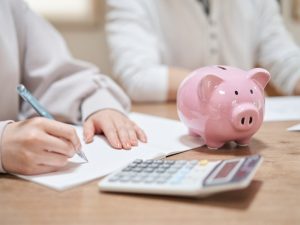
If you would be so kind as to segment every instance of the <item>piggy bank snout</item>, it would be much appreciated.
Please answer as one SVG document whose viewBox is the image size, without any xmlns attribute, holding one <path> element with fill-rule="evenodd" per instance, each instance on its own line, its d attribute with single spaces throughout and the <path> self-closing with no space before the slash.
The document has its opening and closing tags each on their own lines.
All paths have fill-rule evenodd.
<svg viewBox="0 0 300 225">
<path fill-rule="evenodd" d="M 244 131 L 250 130 L 252 127 L 258 123 L 259 114 L 257 109 L 254 105 L 247 103 L 239 105 L 233 109 L 232 117 L 232 121 L 233 125 L 237 130 Z"/>
</svg>

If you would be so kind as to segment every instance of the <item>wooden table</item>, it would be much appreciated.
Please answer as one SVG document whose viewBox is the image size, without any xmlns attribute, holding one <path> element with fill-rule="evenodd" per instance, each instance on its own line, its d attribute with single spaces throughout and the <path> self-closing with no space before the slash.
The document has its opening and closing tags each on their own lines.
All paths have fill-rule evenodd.
<svg viewBox="0 0 300 225">
<path fill-rule="evenodd" d="M 249 147 L 235 149 L 233 145 L 227 145 L 219 151 L 210 151 L 204 147 L 171 157 L 177 159 L 222 159 L 259 153 L 264 156 L 264 162 L 255 176 L 254 180 L 248 188 L 244 190 L 224 193 L 203 199 L 194 199 L 174 197 L 135 195 L 107 194 L 98 192 L 97 180 L 76 188 L 62 192 L 58 192 L 27 181 L 22 180 L 10 175 L 0 175 L 0 225 L 26 224 L 30 225 L 39 224 L 103 224 L 107 225 L 114 224 L 130 225 L 135 224 L 151 224 L 155 225 L 166 224 L 218 224 L 247 224 L 251 225 L 264 224 L 278 224 L 285 225 L 300 224 L 300 134 L 295 132 L 287 132 L 286 128 L 296 123 L 294 122 L 274 122 L 265 123 L 254 137 Z M 136 111 L 170 118 L 177 119 L 176 108 L 172 103 L 157 105 L 137 105 L 132 109 Z"/>
</svg>

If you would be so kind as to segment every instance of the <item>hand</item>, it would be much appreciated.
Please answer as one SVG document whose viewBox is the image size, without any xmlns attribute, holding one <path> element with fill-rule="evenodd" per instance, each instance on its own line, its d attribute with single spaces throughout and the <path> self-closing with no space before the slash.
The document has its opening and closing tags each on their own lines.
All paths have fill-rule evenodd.
<svg viewBox="0 0 300 225">
<path fill-rule="evenodd" d="M 88 118 L 84 124 L 84 138 L 86 143 L 92 142 L 95 134 L 99 134 L 104 133 L 112 147 L 119 149 L 123 148 L 126 149 L 131 149 L 132 146 L 138 145 L 138 139 L 143 142 L 147 142 L 146 136 L 142 129 L 138 127 L 135 123 L 130 120 L 123 114 L 114 110 L 106 109 L 97 112 L 93 114 Z"/>
<path fill-rule="evenodd" d="M 7 172 L 27 175 L 31 175 L 51 172 L 56 171 L 67 164 L 67 159 L 73 156 L 77 150 L 82 146 L 74 128 L 69 125 L 40 117 L 36 117 L 28 120 L 12 123 L 7 125 L 3 133 L 2 142 L 2 161 L 3 167 Z"/>
</svg>

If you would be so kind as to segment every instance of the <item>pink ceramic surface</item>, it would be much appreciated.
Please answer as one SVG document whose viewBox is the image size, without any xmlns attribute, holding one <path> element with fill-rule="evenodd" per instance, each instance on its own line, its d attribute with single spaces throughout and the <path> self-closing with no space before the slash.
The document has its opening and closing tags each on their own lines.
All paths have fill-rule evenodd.
<svg viewBox="0 0 300 225">
<path fill-rule="evenodd" d="M 190 135 L 197 135 L 202 137 L 209 148 L 219 148 L 229 141 L 234 141 L 241 145 L 248 145 L 253 134 L 258 130 L 262 123 L 264 114 L 264 89 L 270 79 L 270 74 L 265 69 L 257 68 L 247 71 L 232 67 L 226 66 L 211 66 L 198 69 L 191 73 L 180 85 L 177 95 L 177 107 L 179 118 L 189 129 Z"/>
</svg>

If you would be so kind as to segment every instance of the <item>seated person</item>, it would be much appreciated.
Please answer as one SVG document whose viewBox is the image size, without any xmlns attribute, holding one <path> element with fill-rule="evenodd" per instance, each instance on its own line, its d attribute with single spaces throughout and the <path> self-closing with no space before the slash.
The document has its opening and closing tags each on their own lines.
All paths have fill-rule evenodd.
<svg viewBox="0 0 300 225">
<path fill-rule="evenodd" d="M 142 102 L 175 100 L 178 87 L 180 83 L 191 71 L 203 66 L 219 64 L 235 66 L 244 69 L 250 69 L 258 65 L 268 70 L 272 75 L 273 84 L 282 89 L 285 94 L 300 94 L 300 51 L 285 28 L 279 10 L 277 0 L 249 0 L 245 1 L 239 0 L 218 1 L 202 0 L 161 0 L 157 1 L 151 0 L 133 0 L 129 1 L 107 0 L 107 20 L 106 31 L 113 65 L 114 77 L 134 101 Z"/>
<path fill-rule="evenodd" d="M 122 148 L 129 149 L 137 144 L 138 139 L 145 142 L 146 137 L 142 130 L 125 116 L 130 107 L 130 100 L 120 88 L 108 77 L 99 73 L 98 69 L 89 64 L 73 59 L 60 35 L 46 22 L 34 13 L 20 0 L 1 0 L 0 5 L 0 26 L 1 30 L 0 39 L 0 88 L 1 92 L 0 99 L 0 172 L 6 172 L 24 174 L 40 174 L 55 171 L 66 165 L 68 159 L 82 146 L 73 126 L 61 122 L 78 124 L 84 122 L 84 137 L 86 142 L 91 142 L 95 134 L 103 133 L 114 148 Z M 23 83 L 49 112 L 60 122 L 39 117 L 32 117 L 36 115 L 28 103 L 22 102 L 16 90 L 18 83 Z M 18 118 L 26 119 L 18 122 Z"/>
</svg>

